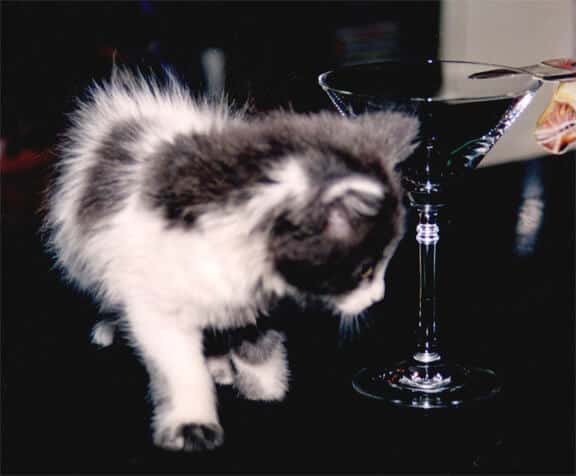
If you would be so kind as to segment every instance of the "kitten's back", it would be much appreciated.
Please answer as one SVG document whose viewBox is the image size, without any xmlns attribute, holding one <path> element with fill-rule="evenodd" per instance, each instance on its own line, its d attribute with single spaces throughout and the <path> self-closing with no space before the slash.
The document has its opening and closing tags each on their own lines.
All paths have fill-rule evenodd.
<svg viewBox="0 0 576 476">
<path fill-rule="evenodd" d="M 157 79 L 116 69 L 110 81 L 92 86 L 86 101 L 80 102 L 75 112 L 70 116 L 71 126 L 59 148 L 60 158 L 57 177 L 48 193 L 48 211 L 45 223 L 50 245 L 60 264 L 71 279 L 87 289 L 95 284 L 94 272 L 90 272 L 85 250 L 91 236 L 125 206 L 130 196 L 136 192 L 145 161 L 160 143 L 172 141 L 176 135 L 222 128 L 224 124 L 235 119 L 224 104 L 211 104 L 194 101 L 187 90 L 169 74 L 162 85 Z"/>
<path fill-rule="evenodd" d="M 120 301 L 122 284 L 126 290 L 132 287 L 130 279 L 141 278 L 155 268 L 164 272 L 166 288 L 170 288 L 169 277 L 177 284 L 191 282 L 190 275 L 173 276 L 173 269 L 183 269 L 182 260 L 187 260 L 197 289 L 222 289 L 215 276 L 230 277 L 229 269 L 239 269 L 229 294 L 222 297 L 229 307 L 244 306 L 263 284 L 281 293 L 287 286 L 278 284 L 278 272 L 292 284 L 324 293 L 340 293 L 358 283 L 346 279 L 332 286 L 317 287 L 340 274 L 352 274 L 367 254 L 377 256 L 402 233 L 401 190 L 394 166 L 412 152 L 418 127 L 416 119 L 394 112 L 365 116 L 352 120 L 328 113 L 305 115 L 281 112 L 250 119 L 223 106 L 196 101 L 170 76 L 165 85 L 120 71 L 107 83 L 93 88 L 89 98 L 72 117 L 72 126 L 62 148 L 61 170 L 52 190 L 46 224 L 52 248 L 60 264 L 74 282 L 112 301 Z M 167 253 L 162 257 L 157 250 L 169 237 L 172 242 L 162 248 Z M 342 272 L 344 260 L 351 270 Z M 252 277 L 246 286 L 246 276 L 249 271 Z"/>
</svg>

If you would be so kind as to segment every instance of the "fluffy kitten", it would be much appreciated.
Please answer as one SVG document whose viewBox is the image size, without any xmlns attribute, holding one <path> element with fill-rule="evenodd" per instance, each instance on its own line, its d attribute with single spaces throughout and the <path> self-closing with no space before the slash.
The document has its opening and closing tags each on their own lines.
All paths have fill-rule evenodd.
<svg viewBox="0 0 576 476">
<path fill-rule="evenodd" d="M 287 390 L 288 373 L 282 335 L 272 329 L 235 341 L 230 352 L 207 358 L 203 352 L 203 329 L 219 330 L 252 326 L 277 298 L 289 296 L 299 300 L 316 297 L 345 317 L 356 315 L 384 296 L 384 272 L 403 230 L 402 192 L 393 167 L 411 153 L 418 126 L 416 119 L 397 113 L 383 113 L 350 120 L 333 114 L 301 115 L 283 112 L 248 118 L 225 107 L 196 101 L 171 77 L 166 84 L 117 71 L 109 82 L 94 87 L 89 98 L 75 112 L 50 198 L 46 226 L 50 245 L 63 271 L 80 287 L 93 293 L 104 309 L 118 311 L 122 325 L 148 368 L 154 405 L 153 432 L 156 445 L 175 450 L 211 449 L 223 443 L 223 432 L 218 420 L 214 383 L 233 384 L 249 399 L 280 400 Z M 94 341 L 103 345 L 111 343 L 114 330 L 111 323 L 101 322 L 94 330 Z"/>
</svg>

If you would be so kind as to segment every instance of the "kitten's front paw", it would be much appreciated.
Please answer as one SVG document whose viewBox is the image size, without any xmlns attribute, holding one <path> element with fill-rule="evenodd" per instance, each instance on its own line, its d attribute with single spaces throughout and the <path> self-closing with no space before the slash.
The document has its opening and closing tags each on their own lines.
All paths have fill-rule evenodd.
<svg viewBox="0 0 576 476">
<path fill-rule="evenodd" d="M 184 441 L 183 451 L 195 451 L 212 450 L 222 445 L 224 441 L 224 433 L 222 427 L 217 424 L 188 424 L 183 426 L 181 430 Z"/>
<path fill-rule="evenodd" d="M 279 351 L 283 352 L 283 342 L 286 340 L 283 334 L 273 330 L 267 331 L 269 332 L 264 333 L 254 342 L 244 341 L 234 349 L 234 353 L 243 360 L 253 365 L 263 363 L 270 359 Z"/>
<path fill-rule="evenodd" d="M 175 427 L 171 427 L 160 429 L 155 433 L 154 442 L 157 446 L 173 451 L 182 451 L 191 452 L 212 450 L 222 445 L 224 441 L 224 432 L 221 426 L 216 423 L 187 423 Z"/>
<path fill-rule="evenodd" d="M 268 331 L 255 342 L 245 341 L 234 349 L 231 355 L 236 371 L 235 387 L 246 398 L 251 400 L 274 401 L 282 400 L 285 396 L 288 388 L 288 371 L 286 355 L 284 344 L 284 335 L 275 331 Z"/>
</svg>

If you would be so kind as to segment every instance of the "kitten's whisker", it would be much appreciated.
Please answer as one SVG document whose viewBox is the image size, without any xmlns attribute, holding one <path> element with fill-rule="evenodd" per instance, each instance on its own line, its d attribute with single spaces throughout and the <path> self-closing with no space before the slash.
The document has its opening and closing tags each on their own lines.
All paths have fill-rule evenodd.
<svg viewBox="0 0 576 476">
<path fill-rule="evenodd" d="M 359 339 L 363 333 L 365 324 L 366 311 L 360 313 L 355 315 L 341 316 L 339 324 L 339 345 L 341 346 L 353 343 Z"/>
</svg>

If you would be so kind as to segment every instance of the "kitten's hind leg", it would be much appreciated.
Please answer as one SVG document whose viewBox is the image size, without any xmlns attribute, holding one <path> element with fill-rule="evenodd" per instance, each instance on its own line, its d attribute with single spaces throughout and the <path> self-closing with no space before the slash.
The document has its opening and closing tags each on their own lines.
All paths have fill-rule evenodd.
<svg viewBox="0 0 576 476">
<path fill-rule="evenodd" d="M 236 371 L 235 386 L 246 399 L 271 401 L 283 399 L 288 389 L 288 371 L 286 353 L 284 346 L 284 336 L 280 332 L 269 330 L 257 337 L 255 341 L 244 340 L 232 350 L 231 357 Z"/>
<path fill-rule="evenodd" d="M 101 347 L 108 347 L 113 343 L 116 330 L 116 322 L 108 319 L 103 319 L 95 324 L 92 330 L 91 337 L 91 342 Z"/>
</svg>

